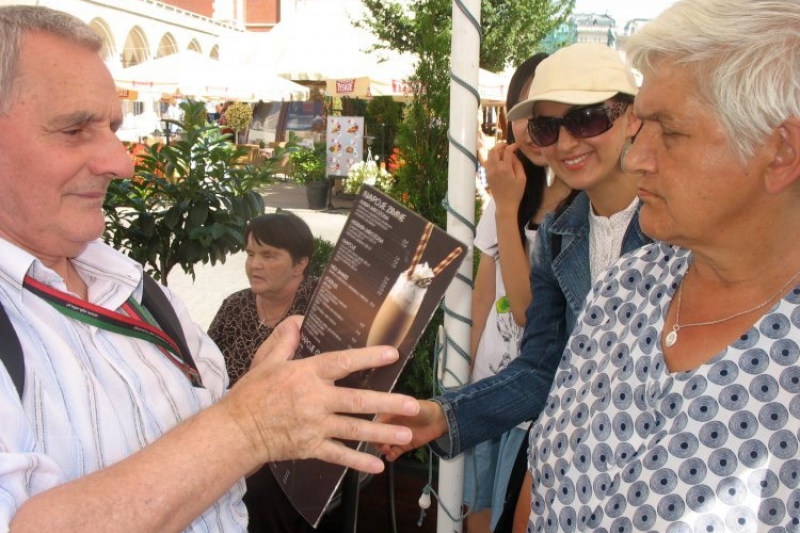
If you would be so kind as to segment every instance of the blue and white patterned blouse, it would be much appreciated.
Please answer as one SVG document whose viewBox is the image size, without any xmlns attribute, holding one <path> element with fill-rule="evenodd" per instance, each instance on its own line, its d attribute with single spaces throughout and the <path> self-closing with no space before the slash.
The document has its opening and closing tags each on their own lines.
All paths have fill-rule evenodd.
<svg viewBox="0 0 800 533">
<path fill-rule="evenodd" d="M 661 349 L 661 336 L 669 304 L 688 266 L 689 251 L 664 244 L 652 244 L 620 260 L 595 284 L 569 341 L 546 408 L 531 432 L 530 465 L 534 485 L 528 532 L 558 532 L 765 533 L 800 531 L 800 456 L 797 451 L 800 428 L 800 285 L 762 316 L 751 329 L 707 363 L 692 371 L 669 373 Z"/>
</svg>

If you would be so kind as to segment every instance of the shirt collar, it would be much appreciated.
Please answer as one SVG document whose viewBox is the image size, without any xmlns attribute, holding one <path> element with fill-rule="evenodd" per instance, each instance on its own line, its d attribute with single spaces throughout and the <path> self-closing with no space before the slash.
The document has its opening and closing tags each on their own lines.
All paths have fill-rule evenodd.
<svg viewBox="0 0 800 533">
<path fill-rule="evenodd" d="M 630 220 L 638 207 L 639 201 L 638 197 L 634 197 L 631 203 L 623 210 L 613 214 L 611 216 L 607 217 L 600 216 L 595 213 L 590 202 L 589 216 L 592 223 L 612 223 L 619 219 L 630 221 Z"/>
<path fill-rule="evenodd" d="M 104 279 L 127 288 L 128 295 L 134 295 L 140 302 L 142 293 L 142 267 L 131 259 L 98 240 L 88 243 L 87 247 L 72 261 L 78 270 L 95 278 Z M 36 256 L 0 237 L 0 276 L 5 283 L 1 285 L 10 290 L 9 296 L 21 303 L 24 277 L 28 275 L 45 284 L 62 291 L 66 290 L 63 279 L 54 271 L 45 265 Z M 94 300 L 90 288 L 90 301 Z"/>
</svg>

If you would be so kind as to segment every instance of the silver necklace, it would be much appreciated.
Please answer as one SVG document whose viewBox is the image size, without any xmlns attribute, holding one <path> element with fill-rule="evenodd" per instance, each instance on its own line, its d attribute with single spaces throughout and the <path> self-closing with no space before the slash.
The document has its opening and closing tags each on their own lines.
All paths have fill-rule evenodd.
<svg viewBox="0 0 800 533">
<path fill-rule="evenodd" d="M 280 314 L 276 318 L 269 320 L 257 294 L 256 297 L 257 311 L 260 311 L 264 317 L 264 319 L 259 321 L 259 326 L 268 327 L 272 327 L 278 321 L 284 317 L 291 307 L 294 302 L 294 297 Z"/>
<path fill-rule="evenodd" d="M 794 273 L 792 277 L 773 294 L 763 302 L 749 309 L 742 311 L 721 319 L 710 321 L 692 323 L 683 325 L 679 324 L 680 320 L 680 314 L 683 290 L 683 285 L 685 282 L 689 271 L 687 267 L 687 271 L 679 288 L 676 313 L 675 322 L 670 333 L 666 336 L 665 343 L 666 347 L 671 347 L 678 342 L 678 333 L 680 329 L 690 327 L 712 325 L 723 323 L 758 310 L 766 306 L 777 297 L 783 293 L 798 276 L 800 276 L 800 271 Z"/>
</svg>

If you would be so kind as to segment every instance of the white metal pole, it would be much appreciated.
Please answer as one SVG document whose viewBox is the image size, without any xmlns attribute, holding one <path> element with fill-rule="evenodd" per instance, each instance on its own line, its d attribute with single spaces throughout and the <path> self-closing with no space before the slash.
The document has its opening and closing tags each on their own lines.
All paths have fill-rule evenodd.
<svg viewBox="0 0 800 533">
<path fill-rule="evenodd" d="M 448 201 L 447 230 L 451 235 L 470 245 L 469 252 L 461 265 L 458 275 L 445 294 L 445 366 L 441 384 L 445 387 L 456 387 L 467 383 L 469 379 L 469 362 L 466 356 L 469 352 L 470 326 L 468 320 L 471 316 L 471 290 L 474 230 L 476 158 L 479 98 L 477 89 L 478 83 L 480 40 L 480 0 L 454 0 L 452 14 L 451 69 L 449 134 Z M 439 506 L 437 514 L 437 533 L 462 532 L 461 513 L 463 494 L 463 456 L 439 463 Z"/>
</svg>

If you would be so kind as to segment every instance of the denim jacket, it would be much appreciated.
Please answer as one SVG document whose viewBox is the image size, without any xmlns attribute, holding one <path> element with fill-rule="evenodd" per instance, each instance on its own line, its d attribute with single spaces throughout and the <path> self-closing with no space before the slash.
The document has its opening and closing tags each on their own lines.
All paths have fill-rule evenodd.
<svg viewBox="0 0 800 533">
<path fill-rule="evenodd" d="M 537 419 L 543 408 L 567 341 L 592 285 L 589 256 L 589 216 L 590 202 L 585 193 L 580 193 L 557 220 L 552 213 L 544 218 L 537 233 L 531 276 L 531 285 L 534 297 L 526 312 L 526 323 L 521 344 L 520 355 L 498 374 L 432 398 L 442 406 L 448 423 L 449 433 L 431 444 L 432 451 L 445 458 L 451 458 L 485 440 L 496 437 L 525 421 Z M 652 241 L 639 228 L 637 209 L 626 231 L 622 245 L 622 256 Z M 553 260 L 553 234 L 560 236 L 560 250 Z"/>
</svg>

